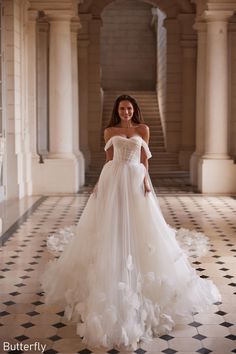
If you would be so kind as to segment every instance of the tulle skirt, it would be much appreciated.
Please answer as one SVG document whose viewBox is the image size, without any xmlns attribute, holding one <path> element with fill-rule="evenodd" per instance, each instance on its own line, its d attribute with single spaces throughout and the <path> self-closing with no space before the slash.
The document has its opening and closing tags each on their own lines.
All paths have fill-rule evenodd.
<svg viewBox="0 0 236 354">
<path fill-rule="evenodd" d="M 49 238 L 48 246 L 55 251 L 63 251 L 59 258 L 49 263 L 42 277 L 42 284 L 47 304 L 59 302 L 64 306 L 66 317 L 77 323 L 77 333 L 89 346 L 120 347 L 127 347 L 135 349 L 139 341 L 144 341 L 171 331 L 178 316 L 182 316 L 204 310 L 213 303 L 220 300 L 220 294 L 212 281 L 201 279 L 190 264 L 186 253 L 176 240 L 176 231 L 166 223 L 161 212 L 154 190 L 145 195 L 143 188 L 143 181 L 146 170 L 142 163 L 128 163 L 109 161 L 102 170 L 96 192 L 91 195 L 78 224 L 72 229 L 63 231 Z M 183 229 L 179 234 L 184 245 L 195 239 L 195 245 L 200 245 L 200 254 L 206 247 L 206 237 Z"/>
</svg>

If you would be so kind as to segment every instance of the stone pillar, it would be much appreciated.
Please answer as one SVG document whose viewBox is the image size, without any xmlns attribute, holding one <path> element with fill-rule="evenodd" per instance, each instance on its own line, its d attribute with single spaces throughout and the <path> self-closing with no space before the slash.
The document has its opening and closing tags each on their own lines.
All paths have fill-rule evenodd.
<svg viewBox="0 0 236 354">
<path fill-rule="evenodd" d="M 46 18 L 43 18 L 38 21 L 37 30 L 37 88 L 37 125 L 38 153 L 44 157 L 45 159 L 48 155 L 49 147 L 49 136 L 48 126 L 49 120 L 48 107 L 49 103 L 48 86 L 48 70 L 49 62 L 48 57 L 49 35 L 49 24 Z"/>
<path fill-rule="evenodd" d="M 156 92 L 159 109 L 162 129 L 164 137 L 164 143 L 166 148 L 166 87 L 167 77 L 166 72 L 167 68 L 166 49 L 167 44 L 166 35 L 166 28 L 164 28 L 164 21 L 166 18 L 166 14 L 157 8 L 152 8 L 152 13 L 153 17 L 152 20 L 152 24 L 155 29 L 156 45 Z"/>
<path fill-rule="evenodd" d="M 32 155 L 33 159 L 39 160 L 37 153 L 37 125 L 36 102 L 36 22 L 38 15 L 37 11 L 30 10 L 28 13 L 28 54 L 29 54 L 28 61 L 28 73 L 27 71 L 28 79 L 28 116 L 30 117 L 29 121 L 30 127 L 30 148 Z"/>
<path fill-rule="evenodd" d="M 206 24 L 203 22 L 198 22 L 193 26 L 198 32 L 198 37 L 197 60 L 197 74 L 196 97 L 196 138 L 195 136 L 196 147 L 195 151 L 191 157 L 190 164 L 190 172 L 191 184 L 196 188 L 198 184 L 198 163 L 204 151 L 204 144 L 205 128 L 204 123 L 205 119 L 205 93 L 206 59 Z"/>
<path fill-rule="evenodd" d="M 206 52 L 206 94 L 205 117 L 205 149 L 204 154 L 200 160 L 199 165 L 199 171 L 198 188 L 204 193 L 224 193 L 236 191 L 236 166 L 229 157 L 228 152 L 228 43 L 227 24 L 228 20 L 234 13 L 230 11 L 206 11 L 205 16 L 207 23 Z"/>
<path fill-rule="evenodd" d="M 230 156 L 234 157 L 234 158 L 236 162 L 236 22 L 231 22 L 229 25 L 229 42 L 230 50 L 229 48 L 230 58 L 230 85 L 231 89 L 230 96 L 230 111 L 229 132 L 229 137 L 230 141 L 229 146 L 229 150 Z"/>
<path fill-rule="evenodd" d="M 5 172 L 7 177 L 5 193 L 5 199 L 19 198 L 20 192 L 18 177 L 18 162 L 17 149 L 18 147 L 16 142 L 18 139 L 21 126 L 20 115 L 20 92 L 19 88 L 21 82 L 19 78 L 20 69 L 18 64 L 17 68 L 18 68 L 17 72 L 13 69 L 17 59 L 17 65 L 20 61 L 20 54 L 19 33 L 15 34 L 17 30 L 15 25 L 20 23 L 20 20 L 15 21 L 14 15 L 17 11 L 15 2 L 11 1 L 5 1 L 4 3 L 5 37 L 11 45 L 5 46 L 4 55 L 4 60 L 5 78 L 7 82 L 5 107 L 7 113 L 6 124 L 6 137 L 5 164 L 4 162 Z"/>
<path fill-rule="evenodd" d="M 195 32 L 193 30 L 194 16 L 187 14 L 182 14 L 177 17 L 181 24 L 181 36 L 182 58 L 182 110 L 181 133 L 181 137 L 179 157 L 179 163 L 183 170 L 189 170 L 190 155 L 194 152 L 195 146 L 195 111 L 196 89 L 196 50 L 197 40 Z"/>
<path fill-rule="evenodd" d="M 49 131 L 49 156 L 52 158 L 73 158 L 73 143 L 72 136 L 73 130 L 72 121 L 72 66 L 71 55 L 72 51 L 71 44 L 71 15 L 57 14 L 50 14 L 49 21 L 50 19 L 49 70 Z"/>
<path fill-rule="evenodd" d="M 72 64 L 71 31 L 71 22 L 72 14 L 68 11 L 47 10 L 45 15 L 48 15 L 50 26 L 49 53 L 49 156 L 39 168 L 38 174 L 35 178 L 38 192 L 43 193 L 73 193 L 77 192 L 79 187 L 78 166 L 78 162 L 73 150 L 73 120 L 72 97 Z"/>
<path fill-rule="evenodd" d="M 78 31 L 81 27 L 80 23 L 79 18 L 74 18 L 72 22 L 71 31 L 72 29 L 72 34 L 71 38 L 72 42 L 72 105 L 73 127 L 73 149 L 78 161 L 79 186 L 84 185 L 85 179 L 85 163 L 83 155 L 80 150 L 79 145 L 79 135 L 80 131 L 79 118 L 80 120 L 79 113 L 79 89 L 78 84 L 79 86 L 78 77 L 78 42 L 77 44 L 78 36 Z"/>
<path fill-rule="evenodd" d="M 36 83 L 37 79 L 36 60 L 36 36 L 37 38 L 36 28 L 38 15 L 38 11 L 32 10 L 28 10 L 28 20 L 26 33 L 24 34 L 27 39 L 26 50 L 27 56 L 26 61 L 27 63 L 25 71 L 26 81 L 26 99 L 27 101 L 23 119 L 27 120 L 26 128 L 28 124 L 28 131 L 23 138 L 25 146 L 24 152 L 25 154 L 24 160 L 25 164 L 25 168 L 24 175 L 26 177 L 27 183 L 25 186 L 25 191 L 22 195 L 26 194 L 31 195 L 34 190 L 34 182 L 33 177 L 35 173 L 35 167 L 39 162 L 39 158 L 37 144 L 37 105 L 36 107 L 37 99 L 37 92 Z M 23 95 L 23 91 L 21 87 L 21 95 Z"/>
<path fill-rule="evenodd" d="M 100 31 L 102 23 L 101 19 L 95 18 L 90 21 L 90 35 L 89 58 L 89 69 L 88 73 L 89 79 L 89 107 L 88 111 L 89 117 L 89 133 L 88 137 L 90 150 L 95 152 L 100 149 L 101 140 L 102 114 L 102 103 L 101 80 L 101 75 L 100 52 Z"/>
<path fill-rule="evenodd" d="M 83 27 L 79 30 L 78 43 L 78 60 L 79 82 L 79 136 L 80 148 L 85 158 L 85 168 L 87 168 L 90 162 L 90 151 L 88 139 L 88 123 L 89 117 L 88 118 L 89 95 L 88 91 L 89 89 L 89 79 L 88 75 L 89 63 L 89 46 L 90 42 L 88 38 L 89 38 L 89 22 L 91 19 L 91 14 L 80 14 L 80 20 Z"/>
</svg>

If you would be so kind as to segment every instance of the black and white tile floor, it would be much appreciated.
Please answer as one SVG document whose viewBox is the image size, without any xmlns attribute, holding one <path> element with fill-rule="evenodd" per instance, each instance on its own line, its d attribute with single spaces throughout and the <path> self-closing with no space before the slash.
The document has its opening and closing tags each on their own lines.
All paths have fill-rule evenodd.
<svg viewBox="0 0 236 354">
<path fill-rule="evenodd" d="M 105 350 L 95 350 L 86 347 L 75 333 L 75 326 L 64 319 L 62 309 L 58 307 L 46 307 L 39 283 L 40 276 L 48 260 L 52 258 L 46 248 L 46 239 L 48 234 L 77 222 L 86 203 L 89 193 L 86 189 L 84 193 L 74 196 L 57 196 L 45 198 L 12 235 L 0 249 L 0 353 L 39 353 L 43 351 L 36 345 L 46 345 L 45 354 L 73 354 L 77 353 L 86 354 L 92 353 L 103 354 Z M 168 223 L 176 228 L 180 226 L 205 232 L 209 236 L 212 246 L 208 254 L 200 259 L 192 259 L 193 264 L 202 278 L 211 278 L 219 288 L 222 295 L 222 303 L 213 304 L 208 312 L 193 315 L 183 319 L 170 334 L 158 338 L 147 344 L 141 344 L 139 349 L 135 350 L 135 354 L 156 354 L 160 353 L 171 354 L 177 353 L 224 354 L 236 353 L 236 221 L 236 199 L 232 197 L 195 195 L 187 192 L 187 194 L 160 194 L 159 199 L 161 208 Z M 106 352 L 112 354 L 121 353 L 112 348 Z M 33 347 L 25 346 L 39 342 Z"/>
</svg>

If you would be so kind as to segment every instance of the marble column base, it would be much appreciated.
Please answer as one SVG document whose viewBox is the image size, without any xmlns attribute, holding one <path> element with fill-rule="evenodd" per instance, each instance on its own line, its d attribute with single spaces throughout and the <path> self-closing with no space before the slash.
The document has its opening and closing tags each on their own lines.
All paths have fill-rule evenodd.
<svg viewBox="0 0 236 354">
<path fill-rule="evenodd" d="M 79 174 L 80 168 L 78 159 L 75 157 L 73 158 L 53 158 L 45 159 L 43 163 L 39 164 L 38 159 L 33 158 L 32 163 L 33 194 L 39 194 L 46 195 L 66 193 L 77 193 L 79 189 L 80 185 L 80 181 Z"/>
<path fill-rule="evenodd" d="M 205 159 L 204 157 L 199 159 L 198 178 L 198 187 L 199 191 L 203 193 L 225 194 L 236 193 L 236 165 L 233 160 L 227 159 Z"/>
</svg>

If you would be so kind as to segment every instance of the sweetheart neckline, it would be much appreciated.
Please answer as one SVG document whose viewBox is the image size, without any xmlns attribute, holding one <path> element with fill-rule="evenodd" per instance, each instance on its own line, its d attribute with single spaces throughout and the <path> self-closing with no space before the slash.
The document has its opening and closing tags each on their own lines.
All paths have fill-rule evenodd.
<svg viewBox="0 0 236 354">
<path fill-rule="evenodd" d="M 118 135 L 114 135 L 110 138 L 108 140 L 105 145 L 104 149 L 105 149 L 106 152 L 111 145 L 112 145 L 112 141 L 114 137 L 121 137 L 119 138 L 126 139 L 128 142 L 128 140 L 132 140 L 133 138 L 137 138 L 137 137 L 141 139 L 141 144 L 149 157 L 147 158 L 150 158 L 152 156 L 147 143 L 146 142 L 140 135 L 136 134 L 136 135 L 131 136 L 133 137 L 128 138 L 124 136 Z"/>
<path fill-rule="evenodd" d="M 144 143 L 146 143 L 141 136 L 136 134 L 136 135 L 131 136 L 133 137 L 128 138 L 124 136 L 120 135 L 114 135 L 108 139 L 108 140 L 105 145 L 106 146 L 107 146 L 109 142 L 113 140 L 113 138 L 118 137 L 123 138 L 121 139 L 126 139 L 128 141 L 133 139 L 131 138 L 137 138 L 137 137 L 141 139 L 143 142 Z"/>
<path fill-rule="evenodd" d="M 140 135 L 136 134 L 137 135 L 134 135 L 130 137 L 129 137 L 122 135 L 113 135 L 109 140 L 115 137 L 120 137 L 128 140 L 134 138 L 134 137 L 138 137 L 142 139 L 143 139 Z"/>
</svg>

